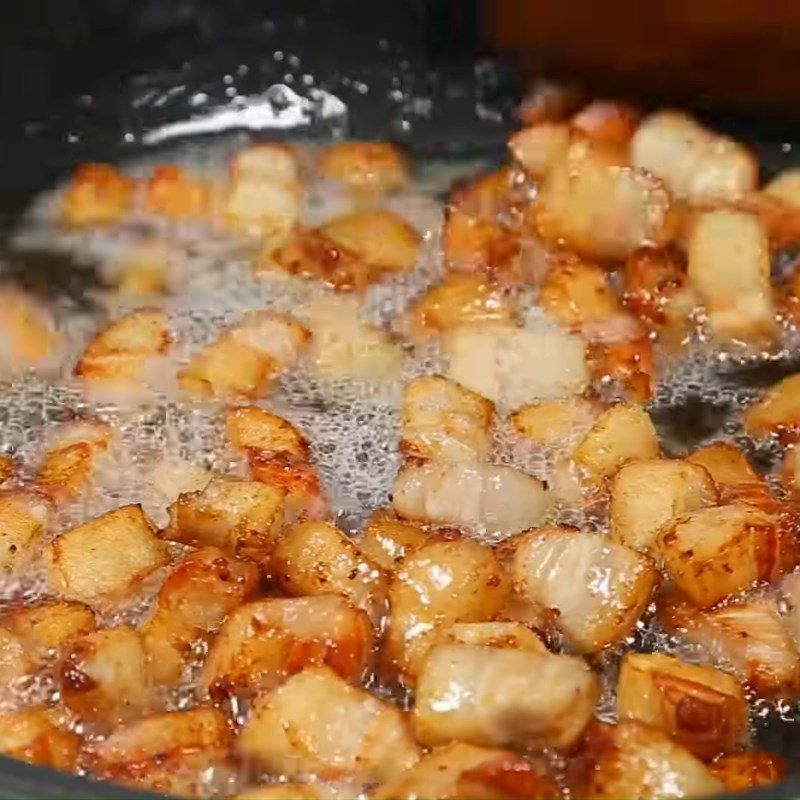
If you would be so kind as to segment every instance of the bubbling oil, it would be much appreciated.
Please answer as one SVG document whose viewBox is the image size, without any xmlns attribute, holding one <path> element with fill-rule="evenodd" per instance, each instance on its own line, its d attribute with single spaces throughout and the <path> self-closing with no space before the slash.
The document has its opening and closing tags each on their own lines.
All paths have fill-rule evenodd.
<svg viewBox="0 0 800 800">
<path fill-rule="evenodd" d="M 16 455 L 30 473 L 40 459 L 46 434 L 68 412 L 107 420 L 117 435 L 112 449 L 100 460 L 92 487 L 59 509 L 56 529 L 63 530 L 127 503 L 141 503 L 155 524 L 166 525 L 168 498 L 153 481 L 158 465 L 178 463 L 203 470 L 245 474 L 245 463 L 225 442 L 222 404 L 213 402 L 180 403 L 174 384 L 159 385 L 142 407 L 88 399 L 70 375 L 78 356 L 98 328 L 139 304 L 115 297 L 99 283 L 89 288 L 97 302 L 91 311 L 56 302 L 57 323 L 67 345 L 60 374 L 51 378 L 25 373 L 5 385 L 0 415 L 4 451 Z M 254 275 L 250 265 L 253 249 L 195 225 L 168 226 L 142 215 L 113 230 L 68 231 L 53 224 L 58 191 L 43 194 L 35 203 L 12 241 L 19 253 L 35 250 L 64 253 L 79 263 L 103 266 L 155 233 L 169 235 L 180 272 L 174 292 L 146 302 L 166 310 L 174 343 L 163 369 L 173 375 L 191 356 L 249 310 L 267 309 L 290 314 L 330 291 L 321 285 L 278 274 Z M 388 380 L 321 377 L 306 359 L 280 378 L 271 395 L 259 404 L 289 420 L 307 436 L 336 522 L 348 532 L 357 532 L 373 510 L 389 505 L 393 481 L 401 462 L 398 452 L 402 385 L 413 376 L 443 371 L 445 362 L 435 340 L 412 347 L 402 345 L 402 368 Z M 743 447 L 765 474 L 774 471 L 782 452 L 774 442 L 758 443 L 747 437 L 738 422 L 741 410 L 757 396 L 765 373 L 779 376 L 799 368 L 792 330 L 784 331 L 786 347 L 778 355 L 719 350 L 695 334 L 679 355 L 657 352 L 662 375 L 649 406 L 665 452 L 674 456 L 711 441 L 730 440 Z M 419 260 L 412 270 L 368 288 L 360 312 L 363 323 L 391 331 L 411 303 L 441 277 L 441 205 L 428 195 L 413 191 L 393 197 L 392 208 L 407 217 L 423 236 Z M 603 686 L 596 716 L 607 722 L 616 720 L 616 685 L 621 655 L 627 649 L 672 654 L 692 663 L 700 659 L 699 649 L 665 632 L 650 608 L 624 645 L 594 662 Z M 555 463 L 578 441 L 563 441 L 552 447 L 538 447 L 518 439 L 507 412 L 500 406 L 493 432 L 492 461 L 515 467 L 542 480 L 551 480 Z M 788 753 L 797 711 L 795 704 L 751 698 L 752 729 L 759 739 Z M 609 516 L 603 502 L 561 500 L 553 508 L 547 521 L 607 534 Z M 153 573 L 137 595 L 103 613 L 105 625 L 137 624 L 147 617 L 168 568 Z M 304 211 L 308 222 L 315 224 L 342 210 L 346 200 L 338 189 L 321 180 L 312 183 Z M 32 571 L 0 581 L 0 604 L 35 601 L 47 593 L 42 572 Z M 196 705 L 199 668 L 206 651 L 196 651 L 179 686 L 162 697 L 164 709 L 186 709 Z M 238 773 L 210 767 L 202 788 L 208 796 L 228 796 L 255 776 L 246 767 Z M 11 708 L 53 698 L 56 686 L 47 672 L 41 680 L 12 688 Z M 230 157 L 230 148 L 172 154 L 189 166 L 200 166 L 211 174 L 220 173 Z M 519 320 L 532 326 L 542 320 L 533 291 L 516 297 Z M 372 675 L 367 685 L 382 696 L 407 706 L 410 698 L 380 685 Z M 325 796 L 357 796 L 361 787 L 326 784 Z M 498 539 L 475 529 L 470 534 L 493 545 Z M 187 551 L 181 545 L 170 545 L 173 562 Z M 84 729 L 91 740 L 103 736 Z M 147 164 L 130 165 L 134 174 Z"/>
</svg>

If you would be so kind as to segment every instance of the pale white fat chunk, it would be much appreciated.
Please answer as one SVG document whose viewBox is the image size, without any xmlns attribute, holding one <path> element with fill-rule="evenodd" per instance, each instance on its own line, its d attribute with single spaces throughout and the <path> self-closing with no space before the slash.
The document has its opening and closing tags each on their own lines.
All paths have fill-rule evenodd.
<svg viewBox="0 0 800 800">
<path fill-rule="evenodd" d="M 503 406 L 514 408 L 530 402 L 563 398 L 582 392 L 588 384 L 589 374 L 586 362 L 586 347 L 584 339 L 579 335 L 568 333 L 554 326 L 541 324 L 531 328 L 521 328 L 510 324 L 476 323 L 457 327 L 443 337 L 443 349 L 449 361 L 448 374 L 449 378 Z"/>
<path fill-rule="evenodd" d="M 549 510 L 552 500 L 551 495 L 537 479 L 511 467 L 478 463 L 440 462 L 433 461 L 420 464 L 409 464 L 402 468 L 396 478 L 393 490 L 393 503 L 395 511 L 402 517 L 439 524 L 474 528 L 491 535 L 517 533 L 539 524 Z"/>
</svg>

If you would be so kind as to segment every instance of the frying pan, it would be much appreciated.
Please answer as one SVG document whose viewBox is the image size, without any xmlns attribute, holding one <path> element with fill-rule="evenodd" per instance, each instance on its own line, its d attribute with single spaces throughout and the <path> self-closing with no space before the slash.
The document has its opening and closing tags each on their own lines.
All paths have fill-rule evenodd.
<svg viewBox="0 0 800 800">
<path fill-rule="evenodd" d="M 478 2 L 398 0 L 368 8 L 358 0 L 304 0 L 261 2 L 254 0 L 42 0 L 28 0 L 0 28 L 0 263 L 2 269 L 43 294 L 66 293 L 82 301 L 89 276 L 58 259 L 18 260 L 4 248 L 5 237 L 33 194 L 51 185 L 82 160 L 116 160 L 137 155 L 185 136 L 238 136 L 249 118 L 230 114 L 256 105 L 266 110 L 251 136 L 270 138 L 336 135 L 397 141 L 424 162 L 469 164 L 472 159 L 502 159 L 521 87 L 508 67 L 480 52 Z M 148 795 L 0 757 L 0 798 L 144 798 Z M 793 155 L 774 119 L 756 121 L 716 116 L 712 122 L 755 147 L 767 175 L 791 164 Z M 800 730 L 790 724 L 765 726 L 760 735 L 762 745 L 785 755 L 791 774 L 783 783 L 736 797 L 783 798 L 800 797 Z M 673 427 L 698 421 L 708 410 L 692 399 L 667 414 Z M 747 371 L 738 379 L 751 383 L 766 377 Z"/>
</svg>

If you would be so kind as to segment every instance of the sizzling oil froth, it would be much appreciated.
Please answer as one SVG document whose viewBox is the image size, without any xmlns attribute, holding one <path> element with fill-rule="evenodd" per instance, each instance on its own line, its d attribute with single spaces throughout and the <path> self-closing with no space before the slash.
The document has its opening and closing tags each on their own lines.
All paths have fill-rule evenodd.
<svg viewBox="0 0 800 800">
<path fill-rule="evenodd" d="M 58 515 L 61 530 L 124 504 L 141 502 L 155 524 L 165 525 L 168 494 L 159 483 L 159 465 L 180 463 L 201 469 L 245 474 L 245 462 L 225 444 L 222 404 L 210 402 L 179 403 L 174 387 L 161 385 L 144 408 L 88 400 L 69 375 L 83 346 L 108 319 L 134 307 L 97 289 L 100 302 L 95 312 L 76 311 L 68 306 L 58 309 L 58 324 L 72 347 L 59 380 L 22 375 L 6 386 L 0 416 L 4 447 L 29 467 L 37 463 L 47 431 L 68 411 L 105 418 L 116 431 L 117 441 L 101 462 L 92 489 L 65 505 Z M 400 372 L 389 380 L 321 378 L 305 360 L 281 378 L 276 390 L 260 405 L 290 420 L 307 436 L 334 514 L 345 531 L 357 531 L 373 509 L 387 506 L 400 459 L 397 451 L 402 387 L 408 377 L 440 371 L 445 365 L 436 345 L 398 346 L 402 356 Z M 330 292 L 321 286 L 276 274 L 257 278 L 250 269 L 251 252 L 240 244 L 191 225 L 172 230 L 180 271 L 175 293 L 154 301 L 167 312 L 175 343 L 164 369 L 172 373 L 247 311 L 263 308 L 290 314 Z M 691 344 L 681 358 L 658 353 L 665 368 L 650 407 L 666 453 L 676 455 L 711 440 L 732 439 L 746 449 L 766 471 L 775 466 L 777 453 L 773 444 L 758 444 L 744 435 L 736 416 L 757 394 L 751 376 L 764 368 L 788 370 L 792 358 L 716 351 L 700 342 Z M 410 272 L 368 289 L 361 311 L 362 322 L 391 329 L 411 303 L 441 275 L 439 226 L 442 211 L 432 197 L 415 192 L 394 198 L 393 208 L 407 217 L 425 237 L 418 262 Z M 16 239 L 17 247 L 67 251 L 77 260 L 89 263 L 108 262 L 140 243 L 148 228 L 160 224 L 142 217 L 112 233 L 68 233 L 50 226 L 54 194 L 45 194 L 36 203 Z M 516 467 L 543 480 L 549 479 L 560 449 L 576 442 L 562 442 L 549 449 L 521 443 L 502 407 L 493 431 L 493 461 Z M 697 649 L 671 638 L 648 614 L 627 645 L 648 652 L 673 653 L 688 661 L 698 660 Z M 566 498 L 555 505 L 548 520 L 605 533 L 608 526 L 606 508 Z M 165 575 L 163 569 L 152 576 L 139 595 L 107 613 L 107 623 L 136 623 L 145 616 Z M 621 650 L 596 663 L 604 688 L 597 715 L 608 722 L 616 717 L 615 688 Z M 341 210 L 343 199 L 335 188 L 320 182 L 312 187 L 305 214 L 309 222 L 318 222 Z M 45 590 L 41 575 L 32 573 L 0 583 L 0 600 L 36 599 Z M 754 726 L 765 718 L 794 722 L 793 710 L 778 702 L 756 701 L 752 707 Z M 193 150 L 185 154 L 185 163 L 215 171 L 228 161 L 228 149 L 215 152 Z M 192 703 L 193 674 L 170 695 L 168 708 L 184 708 Z M 532 293 L 518 298 L 521 319 L 535 325 L 542 315 Z M 208 794 L 229 793 L 234 776 L 209 774 Z M 54 691 L 49 685 L 19 688 L 20 701 Z M 474 530 L 473 535 L 493 543 L 497 540 Z M 172 554 L 176 559 L 183 550 L 176 545 Z"/>
</svg>

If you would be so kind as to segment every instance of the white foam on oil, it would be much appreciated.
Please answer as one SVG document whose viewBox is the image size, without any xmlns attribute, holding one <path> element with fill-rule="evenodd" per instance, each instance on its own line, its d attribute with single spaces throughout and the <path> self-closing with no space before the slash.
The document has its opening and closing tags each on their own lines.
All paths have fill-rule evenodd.
<svg viewBox="0 0 800 800">
<path fill-rule="evenodd" d="M 127 503 L 141 503 L 155 525 L 164 526 L 177 470 L 245 473 L 244 460 L 229 449 L 224 432 L 225 403 L 204 400 L 187 404 L 167 381 L 142 406 L 88 399 L 70 373 L 83 348 L 98 329 L 136 305 L 116 297 L 105 311 L 90 314 L 60 307 L 56 321 L 69 347 L 60 378 L 49 381 L 32 373 L 18 376 L 2 386 L 4 403 L 0 404 L 1 447 L 29 465 L 40 459 L 43 439 L 66 411 L 98 415 L 115 430 L 116 440 L 87 491 L 65 505 L 50 535 Z M 35 202 L 14 240 L 18 248 L 68 252 L 80 263 L 107 265 L 154 234 L 170 236 L 181 267 L 173 292 L 157 300 L 167 314 L 174 343 L 162 370 L 172 373 L 248 311 L 261 308 L 292 314 L 311 300 L 330 294 L 323 286 L 277 273 L 255 276 L 251 267 L 252 249 L 201 226 L 168 227 L 144 216 L 107 230 L 69 231 L 52 224 L 59 193 L 50 191 Z M 387 506 L 400 459 L 397 451 L 403 383 L 415 375 L 442 372 L 446 366 L 435 340 L 413 347 L 403 345 L 401 373 L 386 382 L 362 375 L 358 378 L 319 375 L 305 358 L 258 404 L 290 420 L 307 437 L 335 518 L 346 530 L 358 530 L 373 509 Z M 703 441 L 731 437 L 752 451 L 762 447 L 744 438 L 737 414 L 759 393 L 745 383 L 731 381 L 731 366 L 740 361 L 765 362 L 767 356 L 717 351 L 697 338 L 679 358 L 660 356 L 665 369 L 651 405 L 653 410 L 679 408 L 693 401 L 714 411 Z M 418 262 L 409 273 L 386 279 L 365 292 L 360 321 L 393 332 L 410 304 L 441 277 L 440 206 L 428 196 L 410 191 L 392 198 L 390 207 L 407 218 L 425 236 Z M 551 483 L 559 463 L 578 441 L 568 440 L 549 450 L 520 441 L 502 408 L 494 428 L 492 459 Z M 564 496 L 551 510 L 548 521 L 603 533 L 608 529 L 607 507 L 593 498 Z M 649 615 L 640 623 L 629 644 L 643 651 L 671 653 L 691 662 L 700 658 L 698 649 L 671 637 Z M 146 617 L 167 570 L 159 570 L 130 601 L 104 612 L 107 624 L 135 624 Z M 336 187 L 318 179 L 307 195 L 305 223 L 316 224 L 347 209 L 349 199 Z M 33 569 L 20 577 L 0 580 L 0 602 L 38 599 L 49 591 L 43 572 Z M 597 714 L 605 721 L 615 720 L 619 652 L 598 663 L 603 691 Z M 213 175 L 223 168 L 231 149 L 191 148 L 175 152 L 195 168 Z M 164 700 L 167 708 L 188 708 L 197 702 L 196 671 Z M 521 321 L 531 325 L 541 324 L 542 314 L 531 291 L 518 297 Z M 206 794 L 227 793 L 239 777 L 210 769 L 206 782 Z M 14 689 L 11 702 L 24 705 L 52 690 L 52 686 L 27 684 Z M 753 716 L 776 715 L 794 719 L 786 708 L 757 700 L 753 705 Z M 160 138 L 182 135 L 186 130 L 165 129 Z M 170 551 L 175 561 L 185 550 L 177 545 Z"/>
</svg>

